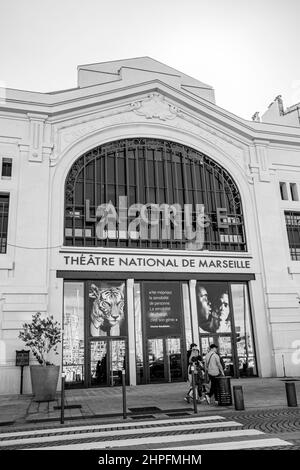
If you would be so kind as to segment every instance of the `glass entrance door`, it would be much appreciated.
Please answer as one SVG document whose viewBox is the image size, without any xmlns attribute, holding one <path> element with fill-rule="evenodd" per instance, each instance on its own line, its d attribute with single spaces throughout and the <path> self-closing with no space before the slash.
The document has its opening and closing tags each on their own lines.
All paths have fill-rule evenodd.
<svg viewBox="0 0 300 470">
<path fill-rule="evenodd" d="M 181 346 L 181 338 L 153 338 L 147 340 L 148 371 L 148 379 L 149 383 L 168 382 L 180 381 L 183 380 L 183 366 L 182 362 L 183 360 Z"/>
<path fill-rule="evenodd" d="M 122 384 L 122 369 L 126 369 L 126 341 L 123 339 L 106 339 L 108 340 L 90 341 L 90 386 L 114 386 Z"/>
<path fill-rule="evenodd" d="M 200 340 L 200 353 L 204 358 L 209 349 L 209 344 L 216 344 L 218 347 L 218 352 L 221 358 L 221 362 L 223 363 L 224 371 L 225 375 L 232 376 L 236 376 L 236 370 L 234 350 L 232 339 L 231 335 L 221 335 L 213 334 L 210 336 L 205 336 L 201 335 Z"/>
<path fill-rule="evenodd" d="M 168 365 L 168 381 L 171 382 L 176 381 L 183 380 L 183 369 L 181 349 L 181 342 L 180 338 L 166 338 L 166 353 Z"/>
</svg>

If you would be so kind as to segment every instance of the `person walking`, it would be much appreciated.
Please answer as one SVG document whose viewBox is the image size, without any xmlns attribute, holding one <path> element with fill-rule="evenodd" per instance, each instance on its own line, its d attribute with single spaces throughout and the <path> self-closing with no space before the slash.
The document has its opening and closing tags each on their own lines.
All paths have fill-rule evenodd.
<svg viewBox="0 0 300 470">
<path fill-rule="evenodd" d="M 217 352 L 218 346 L 214 344 L 210 344 L 210 351 L 206 354 L 205 359 L 205 367 L 211 384 L 209 392 L 205 394 L 205 396 L 207 403 L 210 403 L 212 395 L 214 396 L 216 406 L 218 403 L 216 393 L 216 389 L 217 383 L 216 378 L 220 376 L 225 376 L 224 371 L 221 363 L 220 358 Z"/>
<path fill-rule="evenodd" d="M 191 357 L 195 355 L 197 351 L 198 354 L 199 352 L 198 347 L 196 343 L 192 343 L 190 346 L 189 350 L 187 352 L 187 363 L 189 367 Z"/>
<path fill-rule="evenodd" d="M 196 399 L 199 403 L 206 399 L 202 395 L 204 383 L 204 372 L 205 370 L 201 355 L 197 355 L 192 357 L 190 361 L 188 370 L 189 382 L 189 388 L 185 400 L 189 403 L 191 398 L 193 400 L 193 390 L 192 371 L 191 367 L 194 367 L 194 377 L 195 385 Z"/>
<path fill-rule="evenodd" d="M 200 354 L 196 343 L 191 343 L 190 346 L 189 350 L 187 352 L 187 371 L 188 377 L 187 381 L 189 385 L 189 388 L 187 394 L 185 398 L 185 401 L 189 402 L 191 397 L 192 389 L 192 378 L 191 371 L 192 359 Z"/>
</svg>

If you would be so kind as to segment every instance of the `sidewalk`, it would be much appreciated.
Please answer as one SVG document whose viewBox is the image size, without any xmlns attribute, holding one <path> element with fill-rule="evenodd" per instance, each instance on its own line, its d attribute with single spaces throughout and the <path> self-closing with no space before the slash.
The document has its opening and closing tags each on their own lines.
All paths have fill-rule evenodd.
<svg viewBox="0 0 300 470">
<path fill-rule="evenodd" d="M 188 386 L 186 382 L 168 384 L 145 385 L 126 387 L 127 414 L 132 419 L 138 419 L 144 417 L 152 418 L 161 415 L 178 416 L 188 414 L 193 410 L 193 404 L 186 403 L 184 399 Z M 113 387 L 111 388 L 102 388 L 66 390 L 65 397 L 65 411 L 64 415 L 65 423 L 74 425 L 77 421 L 95 418 L 102 420 L 115 419 L 123 422 L 123 410 L 122 387 Z M 10 429 L 15 426 L 56 425 L 60 423 L 60 392 L 58 392 L 56 401 L 38 403 L 33 401 L 32 395 L 0 395 L 0 426 L 3 431 L 5 426 Z M 245 410 L 279 408 L 287 408 L 287 401 L 284 381 L 295 382 L 298 404 L 300 404 L 300 377 L 297 378 L 263 378 L 231 379 L 231 386 L 241 385 L 243 389 Z M 234 405 L 225 407 L 203 404 L 198 405 L 198 413 L 217 413 L 235 410 Z"/>
</svg>

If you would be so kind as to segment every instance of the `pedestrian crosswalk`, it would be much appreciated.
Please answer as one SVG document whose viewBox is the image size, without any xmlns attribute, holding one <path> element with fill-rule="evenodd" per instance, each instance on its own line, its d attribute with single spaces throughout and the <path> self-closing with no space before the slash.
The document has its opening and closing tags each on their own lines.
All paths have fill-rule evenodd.
<svg viewBox="0 0 300 470">
<path fill-rule="evenodd" d="M 60 450 L 96 450 L 127 449 L 178 450 L 226 450 L 260 448 L 273 448 L 293 445 L 279 438 L 269 436 L 261 431 L 254 429 L 243 429 L 242 423 L 217 415 L 192 417 L 145 420 L 138 422 L 128 422 L 79 426 L 68 426 L 46 429 L 38 429 L 23 431 L 6 432 L 0 433 L 0 449 Z"/>
</svg>

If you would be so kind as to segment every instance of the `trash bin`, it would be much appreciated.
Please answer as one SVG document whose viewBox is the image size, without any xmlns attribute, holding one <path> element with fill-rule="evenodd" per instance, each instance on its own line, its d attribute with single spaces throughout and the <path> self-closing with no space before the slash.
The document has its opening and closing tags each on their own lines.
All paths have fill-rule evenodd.
<svg viewBox="0 0 300 470">
<path fill-rule="evenodd" d="M 219 376 L 221 377 L 216 377 L 216 399 L 218 402 L 219 406 L 228 406 L 232 405 L 232 396 L 230 378 L 229 376 Z"/>
</svg>

